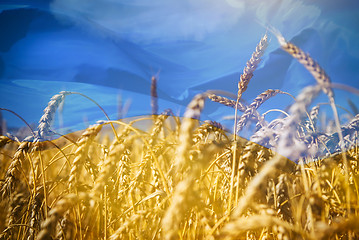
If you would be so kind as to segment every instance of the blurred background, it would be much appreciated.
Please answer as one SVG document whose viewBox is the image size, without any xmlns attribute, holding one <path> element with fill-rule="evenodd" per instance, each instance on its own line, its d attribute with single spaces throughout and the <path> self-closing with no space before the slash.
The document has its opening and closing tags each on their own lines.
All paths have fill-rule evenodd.
<svg viewBox="0 0 359 240">
<path fill-rule="evenodd" d="M 333 82 L 345 84 L 359 89 L 359 2 L 355 0 L 265 0 L 149 0 L 79 0 L 7 1 L 1 0 L 0 8 L 0 107 L 14 111 L 35 127 L 51 97 L 61 91 L 75 91 L 85 94 L 98 102 L 113 119 L 151 114 L 150 99 L 151 76 L 158 76 L 159 113 L 170 107 L 176 115 L 181 116 L 190 100 L 195 94 L 209 90 L 222 90 L 236 95 L 239 77 L 261 37 L 266 33 L 266 26 L 271 26 L 279 30 L 287 40 L 291 41 L 308 53 L 325 69 Z M 280 48 L 275 36 L 268 32 L 270 40 L 269 46 L 243 97 L 248 104 L 260 93 L 270 88 L 286 91 L 296 96 L 305 86 L 317 84 L 312 76 L 296 61 Z M 96 105 L 81 96 L 73 95 L 67 97 L 54 123 L 54 129 L 62 134 L 82 129 L 105 117 Z M 234 110 L 208 100 L 201 120 L 216 120 L 232 130 Z M 350 114 L 356 114 L 354 105 L 359 108 L 359 96 L 347 91 L 335 90 L 337 103 L 350 111 L 339 110 L 343 123 Z M 26 125 L 11 113 L 1 111 L 2 132 L 16 133 Z M 288 95 L 278 95 L 260 107 L 259 112 L 263 113 L 273 108 L 285 110 L 293 101 Z M 279 117 L 280 113 L 274 112 L 267 115 L 268 120 Z M 317 101 L 328 102 L 322 94 Z M 330 107 L 324 106 L 322 111 L 330 111 Z"/>
</svg>

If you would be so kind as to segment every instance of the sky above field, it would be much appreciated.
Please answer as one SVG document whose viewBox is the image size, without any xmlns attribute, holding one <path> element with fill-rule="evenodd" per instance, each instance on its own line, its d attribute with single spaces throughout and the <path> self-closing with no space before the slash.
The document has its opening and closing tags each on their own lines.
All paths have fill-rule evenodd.
<svg viewBox="0 0 359 240">
<path fill-rule="evenodd" d="M 209 90 L 222 90 L 236 95 L 238 78 L 268 25 L 277 29 L 287 38 L 307 52 L 320 63 L 334 82 L 359 88 L 359 2 L 355 0 L 336 1 L 332 0 L 265 0 L 153 0 L 92 0 L 19 1 L 0 1 L 0 107 L 13 110 L 30 123 L 37 123 L 51 96 L 63 90 L 80 92 L 94 99 L 104 108 L 111 118 L 138 116 L 150 113 L 150 82 L 153 75 L 158 76 L 158 90 L 160 111 L 170 107 L 177 116 L 183 114 L 186 105 L 195 94 Z M 269 31 L 270 43 L 261 63 L 243 96 L 244 100 L 249 103 L 260 93 L 270 88 L 284 90 L 296 96 L 304 86 L 316 84 L 314 79 L 303 67 L 280 48 L 275 38 Z M 105 118 L 101 111 L 91 102 L 79 96 L 67 96 L 62 113 L 54 122 L 54 129 L 64 132 L 82 129 L 89 124 Z M 234 114 L 233 110 L 208 101 L 201 120 L 209 119 L 221 122 L 230 128 L 234 121 L 222 119 Z M 270 100 L 259 109 L 261 113 L 274 108 L 285 109 L 293 100 L 287 96 L 279 96 Z M 348 98 L 358 105 L 358 97 L 346 91 L 336 90 L 337 103 L 349 109 Z M 25 126 L 19 119 L 7 112 L 1 112 L 9 127 Z M 268 118 L 279 116 L 273 113 Z M 327 101 L 323 95 L 320 100 Z"/>
</svg>

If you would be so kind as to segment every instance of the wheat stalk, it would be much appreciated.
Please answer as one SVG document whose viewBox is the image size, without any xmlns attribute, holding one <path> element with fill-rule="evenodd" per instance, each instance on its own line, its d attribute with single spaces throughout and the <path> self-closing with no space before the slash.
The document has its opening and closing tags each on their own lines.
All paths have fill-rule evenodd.
<svg viewBox="0 0 359 240">
<path fill-rule="evenodd" d="M 158 103 L 157 86 L 157 80 L 155 76 L 154 75 L 151 79 L 151 101 L 152 115 L 157 115 L 158 113 Z"/>
<path fill-rule="evenodd" d="M 277 30 L 275 33 L 279 43 L 283 49 L 293 56 L 296 59 L 310 72 L 317 82 L 321 87 L 323 91 L 329 98 L 332 110 L 333 110 L 337 131 L 340 141 L 343 142 L 344 140 L 340 127 L 340 123 L 335 103 L 334 97 L 334 93 L 331 87 L 331 81 L 329 77 L 321 66 L 306 53 L 298 47 L 292 43 L 285 40 L 285 39 Z M 345 149 L 341 143 L 340 146 L 344 162 L 347 180 L 349 181 L 348 164 L 345 153 Z M 347 210 L 350 211 L 350 193 L 351 192 L 347 191 Z"/>
</svg>

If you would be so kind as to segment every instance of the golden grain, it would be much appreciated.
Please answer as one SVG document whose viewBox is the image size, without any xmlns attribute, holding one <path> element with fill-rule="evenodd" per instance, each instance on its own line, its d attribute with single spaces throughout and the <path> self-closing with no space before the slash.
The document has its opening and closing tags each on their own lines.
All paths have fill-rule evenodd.
<svg viewBox="0 0 359 240">
<path fill-rule="evenodd" d="M 82 132 L 73 133 L 57 140 L 41 141 L 52 133 L 51 124 L 58 106 L 70 92 L 61 92 L 53 97 L 46 108 L 40 122 L 37 135 L 28 137 L 27 141 L 17 142 L 8 137 L 0 136 L 0 195 L 0 239 L 191 239 L 359 239 L 358 225 L 359 181 L 358 114 L 340 127 L 340 133 L 328 130 L 329 122 L 315 123 L 322 115 L 314 101 L 321 89 L 334 98 L 327 76 L 317 63 L 295 46 L 282 40 L 282 46 L 309 69 L 317 79 L 319 85 L 306 87 L 289 107 L 284 118 L 278 118 L 268 124 L 257 110 L 267 99 L 282 91 L 269 89 L 255 98 L 249 106 L 209 92 L 196 95 L 188 106 L 184 118 L 174 117 L 171 109 L 155 116 L 139 118 L 128 123 L 110 120 L 90 126 Z M 249 141 L 227 132 L 221 124 L 213 121 L 199 121 L 206 98 L 242 111 L 243 115 L 235 126 L 240 130 L 252 120 L 260 123 Z M 242 96 L 265 48 L 267 39 L 265 35 L 243 72 L 239 86 L 238 100 Z M 156 79 L 151 80 L 152 111 L 155 115 L 158 110 Z M 339 150 L 321 160 L 319 150 Z M 117 130 L 112 126 L 113 133 L 109 133 L 109 126 L 112 122 L 121 126 Z M 346 146 L 346 152 L 342 152 L 341 143 Z M 287 158 L 297 159 L 297 164 Z"/>
</svg>

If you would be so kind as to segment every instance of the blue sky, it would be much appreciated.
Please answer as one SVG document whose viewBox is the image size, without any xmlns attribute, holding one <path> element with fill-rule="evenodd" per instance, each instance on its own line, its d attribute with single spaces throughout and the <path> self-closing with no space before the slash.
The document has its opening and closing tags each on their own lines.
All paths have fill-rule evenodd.
<svg viewBox="0 0 359 240">
<path fill-rule="evenodd" d="M 291 40 L 315 58 L 328 73 L 332 81 L 359 88 L 359 2 L 352 0 L 337 1 L 259 0 L 229 0 L 225 1 L 209 0 L 153 0 L 117 0 L 57 0 L 51 1 L 6 1 L 0 2 L 0 107 L 11 109 L 19 114 L 30 123 L 37 123 L 51 96 L 63 90 L 82 92 L 97 101 L 112 118 L 116 118 L 120 100 L 129 105 L 126 117 L 150 114 L 150 84 L 151 76 L 159 74 L 158 86 L 160 110 L 171 108 L 178 115 L 182 114 L 190 99 L 197 93 L 212 89 L 223 90 L 233 94 L 237 93 L 237 83 L 241 72 L 259 40 L 266 31 L 265 25 L 270 25 L 278 29 L 286 39 Z M 279 89 L 297 95 L 304 86 L 316 84 L 314 80 L 301 65 L 280 49 L 274 36 L 270 36 L 270 43 L 262 63 L 256 72 L 243 97 L 249 104 L 254 97 L 268 88 Z M 78 96 L 69 96 L 65 101 L 62 124 L 57 118 L 54 128 L 66 127 L 66 131 L 78 130 L 104 117 L 97 107 L 87 100 Z M 231 121 L 223 120 L 224 116 L 233 115 L 233 110 L 208 101 L 202 119 L 212 119 L 231 126 Z M 272 108 L 284 109 L 293 101 L 287 96 L 279 96 L 270 100 L 260 109 L 262 113 Z M 336 93 L 337 103 L 348 108 L 347 98 L 359 104 L 358 96 L 338 89 Z M 24 124 L 10 113 L 2 112 L 9 127 L 20 127 Z"/>
</svg>

